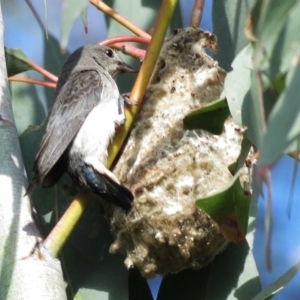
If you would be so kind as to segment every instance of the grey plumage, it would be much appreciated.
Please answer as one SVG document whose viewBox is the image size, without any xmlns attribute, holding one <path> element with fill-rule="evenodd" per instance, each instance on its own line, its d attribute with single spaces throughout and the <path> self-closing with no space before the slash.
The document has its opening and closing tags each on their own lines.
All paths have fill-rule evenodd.
<svg viewBox="0 0 300 300">
<path fill-rule="evenodd" d="M 49 116 L 46 132 L 42 140 L 41 145 L 34 164 L 34 178 L 27 190 L 27 194 L 33 190 L 37 183 L 41 183 L 43 187 L 49 187 L 55 184 L 66 170 L 78 185 L 93 192 L 125 209 L 129 209 L 133 197 L 129 190 L 119 184 L 113 174 L 104 167 L 106 160 L 108 144 L 115 133 L 115 128 L 125 122 L 124 107 L 124 98 L 120 95 L 114 79 L 118 74 L 125 72 L 135 72 L 132 68 L 124 63 L 116 52 L 106 46 L 88 45 L 78 49 L 72 54 L 64 65 L 58 81 L 55 96 L 55 102 Z"/>
</svg>

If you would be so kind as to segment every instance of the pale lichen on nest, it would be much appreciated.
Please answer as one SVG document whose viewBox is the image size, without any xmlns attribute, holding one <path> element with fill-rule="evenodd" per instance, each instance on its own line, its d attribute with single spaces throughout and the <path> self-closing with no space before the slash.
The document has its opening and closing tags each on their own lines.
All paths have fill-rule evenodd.
<svg viewBox="0 0 300 300">
<path fill-rule="evenodd" d="M 154 74 L 145 96 L 144 102 L 126 146 L 118 162 L 113 171 L 123 184 L 129 188 L 135 196 L 132 210 L 126 214 L 118 208 L 106 205 L 106 213 L 109 218 L 111 229 L 116 238 L 111 247 L 111 252 L 122 252 L 126 257 L 125 263 L 127 267 L 136 266 L 145 277 L 152 277 L 156 274 L 165 274 L 179 271 L 186 268 L 201 268 L 214 258 L 227 244 L 215 222 L 195 205 L 195 200 L 224 188 L 232 178 L 227 166 L 236 161 L 240 151 L 241 135 L 232 120 L 226 120 L 223 132 L 219 137 L 202 130 L 184 130 L 183 119 L 189 113 L 219 98 L 223 87 L 225 73 L 212 58 L 205 53 L 205 48 L 216 48 L 216 39 L 214 35 L 194 28 L 187 28 L 179 31 L 164 43 Z"/>
</svg>

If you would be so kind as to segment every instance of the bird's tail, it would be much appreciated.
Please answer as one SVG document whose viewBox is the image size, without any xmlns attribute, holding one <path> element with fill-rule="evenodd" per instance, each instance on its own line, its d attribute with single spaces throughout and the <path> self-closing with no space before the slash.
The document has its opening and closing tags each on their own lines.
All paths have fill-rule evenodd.
<svg viewBox="0 0 300 300">
<path fill-rule="evenodd" d="M 84 165 L 86 166 L 82 168 L 81 177 L 79 184 L 84 188 L 90 190 L 94 193 L 102 198 L 107 201 L 121 207 L 122 208 L 127 211 L 131 208 L 131 203 L 134 198 L 130 190 L 114 181 L 114 180 L 105 174 L 100 173 L 95 171 L 93 167 L 89 165 Z M 84 178 L 82 178 L 83 174 Z"/>
</svg>

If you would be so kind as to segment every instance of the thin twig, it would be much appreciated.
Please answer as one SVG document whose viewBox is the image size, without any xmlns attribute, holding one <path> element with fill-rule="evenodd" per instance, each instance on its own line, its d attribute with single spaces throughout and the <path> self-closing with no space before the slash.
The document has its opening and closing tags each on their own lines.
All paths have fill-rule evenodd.
<svg viewBox="0 0 300 300">
<path fill-rule="evenodd" d="M 110 38 L 98 43 L 98 44 L 103 45 L 110 45 L 112 48 L 117 49 L 121 51 L 125 54 L 129 55 L 140 60 L 140 61 L 144 59 L 145 53 L 146 51 L 133 46 L 123 42 L 136 42 L 148 45 L 150 43 L 151 39 L 137 36 L 120 36 L 116 37 Z"/>
<path fill-rule="evenodd" d="M 111 38 L 106 39 L 103 41 L 98 43 L 98 44 L 103 45 L 108 45 L 125 42 L 136 42 L 148 45 L 150 42 L 152 37 L 148 38 L 137 36 L 133 36 L 127 35 L 129 36 L 119 36 Z"/>
<path fill-rule="evenodd" d="M 70 206 L 56 225 L 44 241 L 43 244 L 45 247 L 53 257 L 57 257 L 58 254 L 74 228 L 82 214 L 90 202 L 92 198 L 91 193 L 83 191 L 81 191 L 72 202 Z"/>
<path fill-rule="evenodd" d="M 28 59 L 26 62 L 30 65 L 33 69 L 34 70 L 38 72 L 46 77 L 56 83 L 58 79 L 59 78 L 55 75 L 51 73 L 43 68 L 39 66 L 35 63 L 32 61 Z"/>
<path fill-rule="evenodd" d="M 46 81 L 42 80 L 35 79 L 23 77 L 19 77 L 14 76 L 10 77 L 9 76 L 8 80 L 14 82 L 20 82 L 27 83 L 36 84 L 51 88 L 55 88 L 56 87 L 56 83 Z"/>
<path fill-rule="evenodd" d="M 33 5 L 30 0 L 25 0 L 25 1 L 29 7 L 32 13 L 36 19 L 36 20 L 40 26 L 42 30 L 46 31 L 45 27 L 38 14 L 34 6 Z"/>
<path fill-rule="evenodd" d="M 143 62 L 146 52 L 147 51 L 136 47 L 131 44 L 127 43 L 118 43 L 110 45 L 111 47 L 120 51 L 125 54 L 137 59 Z"/>
<path fill-rule="evenodd" d="M 195 3 L 192 11 L 190 23 L 190 26 L 198 28 L 198 26 L 199 28 L 201 23 L 203 12 L 204 7 L 205 3 L 205 0 L 195 0 Z"/>
</svg>

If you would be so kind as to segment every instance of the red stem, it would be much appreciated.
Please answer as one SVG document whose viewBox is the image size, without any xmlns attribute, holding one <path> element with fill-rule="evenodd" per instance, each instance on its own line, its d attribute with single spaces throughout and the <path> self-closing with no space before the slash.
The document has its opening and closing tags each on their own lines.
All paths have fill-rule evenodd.
<svg viewBox="0 0 300 300">
<path fill-rule="evenodd" d="M 146 52 L 145 50 L 141 49 L 136 47 L 131 44 L 127 43 L 115 43 L 117 44 L 112 44 L 111 47 L 120 51 L 125 54 L 135 58 L 141 61 L 144 59 Z"/>
<path fill-rule="evenodd" d="M 106 39 L 103 41 L 98 43 L 98 44 L 103 45 L 109 45 L 124 42 L 136 42 L 148 45 L 149 44 L 151 39 L 149 38 L 142 37 L 136 36 L 116 36 L 118 37 L 114 37 Z"/>
<path fill-rule="evenodd" d="M 205 0 L 195 0 L 195 3 L 192 11 L 190 23 L 190 26 L 198 28 L 198 26 L 199 28 L 201 23 L 203 12 L 204 7 L 205 3 Z"/>
<path fill-rule="evenodd" d="M 56 83 L 44 81 L 45 80 L 31 79 L 33 78 L 19 77 L 13 76 L 8 78 L 9 81 L 18 82 L 29 83 L 36 84 L 51 88 L 55 88 L 56 87 Z"/>
<path fill-rule="evenodd" d="M 31 65 L 34 70 L 40 73 L 49 79 L 56 83 L 58 79 L 58 77 L 53 74 L 49 72 L 43 68 L 37 65 L 37 64 L 30 60 L 27 60 L 27 63 Z"/>
</svg>

